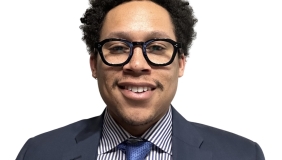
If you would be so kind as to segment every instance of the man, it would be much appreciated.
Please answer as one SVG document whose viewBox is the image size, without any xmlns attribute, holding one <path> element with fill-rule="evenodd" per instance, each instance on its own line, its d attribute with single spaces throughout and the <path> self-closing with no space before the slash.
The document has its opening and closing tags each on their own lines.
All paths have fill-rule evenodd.
<svg viewBox="0 0 282 160">
<path fill-rule="evenodd" d="M 189 47 L 195 35 L 193 27 L 197 21 L 194 17 L 192 9 L 187 2 L 179 0 L 143 1 L 96 0 L 91 2 L 91 6 L 80 21 L 85 24 L 81 26 L 90 56 L 90 64 L 92 75 L 97 81 L 100 93 L 107 106 L 102 115 L 87 120 L 83 120 L 59 129 L 29 139 L 18 155 L 17 160 L 66 160 L 119 159 L 139 160 L 143 159 L 156 160 L 259 160 L 265 159 L 258 144 L 249 140 L 231 133 L 203 125 L 186 121 L 170 104 L 176 92 L 178 79 L 183 75 Z"/>
</svg>

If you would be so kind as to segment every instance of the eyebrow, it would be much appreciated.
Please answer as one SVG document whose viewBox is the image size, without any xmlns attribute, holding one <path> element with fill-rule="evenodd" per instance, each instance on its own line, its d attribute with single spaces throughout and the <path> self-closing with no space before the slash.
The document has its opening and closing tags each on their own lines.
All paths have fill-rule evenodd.
<svg viewBox="0 0 282 160">
<path fill-rule="evenodd" d="M 112 32 L 105 37 L 105 39 L 110 38 L 119 38 L 128 40 L 132 40 L 131 35 L 133 34 L 130 32 L 126 32 L 120 31 L 122 32 Z M 149 35 L 145 36 L 146 40 L 152 39 L 155 38 L 172 38 L 168 36 L 165 32 L 159 31 L 151 31 L 153 32 L 148 32 L 148 34 Z"/>
</svg>

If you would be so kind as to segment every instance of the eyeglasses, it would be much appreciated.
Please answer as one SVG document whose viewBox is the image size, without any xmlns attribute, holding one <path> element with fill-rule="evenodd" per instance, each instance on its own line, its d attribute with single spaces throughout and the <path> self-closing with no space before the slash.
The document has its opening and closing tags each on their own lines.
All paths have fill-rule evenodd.
<svg viewBox="0 0 282 160">
<path fill-rule="evenodd" d="M 106 65 L 113 66 L 122 66 L 128 63 L 132 57 L 133 55 L 133 50 L 135 46 L 141 46 L 142 52 L 143 50 L 143 55 L 146 60 L 148 64 L 150 64 L 154 66 L 164 66 L 168 65 L 172 63 L 177 53 L 181 47 L 181 43 L 176 42 L 170 39 L 152 39 L 145 42 L 132 42 L 122 39 L 115 39 L 111 38 L 113 39 L 106 39 L 100 42 L 94 44 L 100 55 L 102 60 Z"/>
</svg>

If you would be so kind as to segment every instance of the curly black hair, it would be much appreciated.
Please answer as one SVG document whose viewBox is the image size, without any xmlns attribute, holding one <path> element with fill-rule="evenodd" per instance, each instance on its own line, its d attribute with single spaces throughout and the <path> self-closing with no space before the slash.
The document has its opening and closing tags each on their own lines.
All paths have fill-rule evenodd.
<svg viewBox="0 0 282 160">
<path fill-rule="evenodd" d="M 193 14 L 193 10 L 188 1 L 184 0 L 151 0 L 155 3 L 166 9 L 169 13 L 171 17 L 174 26 L 174 30 L 176 37 L 177 42 L 182 43 L 182 50 L 185 56 L 189 55 L 188 49 L 191 47 L 192 41 L 196 36 L 196 32 L 194 31 L 194 27 L 197 22 L 197 20 Z M 79 27 L 83 30 L 83 35 L 82 40 L 86 43 L 89 54 L 93 53 L 94 49 L 94 43 L 99 41 L 100 37 L 100 33 L 103 23 L 105 17 L 108 12 L 115 7 L 123 3 L 131 0 L 90 0 L 90 7 L 86 11 L 80 20 L 84 24 Z"/>
</svg>

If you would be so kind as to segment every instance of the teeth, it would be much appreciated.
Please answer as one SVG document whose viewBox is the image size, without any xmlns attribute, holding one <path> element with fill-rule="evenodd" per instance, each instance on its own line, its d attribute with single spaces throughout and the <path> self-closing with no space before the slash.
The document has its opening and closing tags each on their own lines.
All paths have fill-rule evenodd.
<svg viewBox="0 0 282 160">
<path fill-rule="evenodd" d="M 151 91 L 151 88 L 149 87 L 139 87 L 129 86 L 125 86 L 124 88 L 133 92 L 137 93 L 138 92 L 139 93 L 149 91 Z"/>
<path fill-rule="evenodd" d="M 135 92 L 137 92 L 137 90 L 138 92 L 137 87 L 132 87 L 132 91 Z"/>
<path fill-rule="evenodd" d="M 146 87 L 144 87 L 143 90 L 146 91 L 149 89 Z"/>
</svg>

